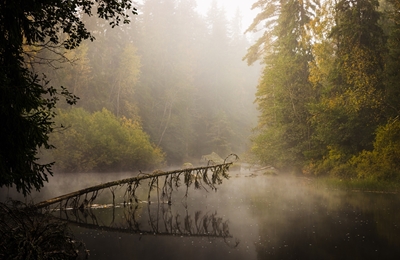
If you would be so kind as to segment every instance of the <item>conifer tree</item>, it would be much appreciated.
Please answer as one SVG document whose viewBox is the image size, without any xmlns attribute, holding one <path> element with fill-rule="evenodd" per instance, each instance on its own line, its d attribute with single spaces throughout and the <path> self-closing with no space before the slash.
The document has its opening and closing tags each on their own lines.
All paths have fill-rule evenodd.
<svg viewBox="0 0 400 260">
<path fill-rule="evenodd" d="M 309 122 L 310 116 L 307 106 L 314 98 L 311 85 L 308 79 L 309 71 L 309 63 L 312 59 L 309 39 L 307 33 L 307 26 L 312 15 L 311 11 L 312 1 L 303 2 L 287 0 L 289 1 L 279 1 L 280 7 L 277 2 L 258 1 L 259 5 L 265 4 L 264 15 L 256 18 L 260 21 L 267 19 L 267 31 L 262 38 L 268 42 L 258 42 L 249 51 L 247 58 L 250 63 L 255 54 L 250 54 L 262 44 L 265 45 L 263 62 L 265 67 L 256 94 L 256 102 L 261 113 L 256 131 L 257 135 L 253 140 L 253 152 L 262 163 L 271 164 L 278 167 L 289 167 L 295 170 L 299 170 L 305 162 L 304 153 L 311 149 L 311 134 L 312 130 Z M 249 28 L 254 28 L 254 24 Z"/>
<path fill-rule="evenodd" d="M 384 117 L 382 113 L 384 84 L 383 86 L 383 57 L 385 42 L 383 32 L 378 23 L 380 15 L 377 9 L 379 3 L 373 0 L 363 1 L 352 1 L 345 0 L 337 2 L 335 10 L 335 22 L 330 35 L 335 47 L 333 51 L 334 59 L 327 75 L 328 80 L 325 84 L 322 97 L 314 113 L 317 133 L 316 137 L 323 142 L 326 146 L 336 150 L 343 155 L 343 160 L 365 149 L 372 149 L 372 144 L 376 128 L 382 121 Z"/>
</svg>

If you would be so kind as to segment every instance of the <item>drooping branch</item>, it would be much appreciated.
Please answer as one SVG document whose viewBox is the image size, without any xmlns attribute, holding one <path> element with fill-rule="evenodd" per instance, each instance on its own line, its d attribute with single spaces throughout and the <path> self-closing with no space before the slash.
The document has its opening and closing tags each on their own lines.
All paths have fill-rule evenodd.
<svg viewBox="0 0 400 260">
<path fill-rule="evenodd" d="M 90 187 L 67 194 L 38 203 L 34 206 L 39 209 L 47 207 L 54 204 L 64 201 L 66 201 L 65 206 L 67 206 L 67 202 L 72 198 L 72 208 L 80 208 L 88 206 L 92 203 L 97 196 L 98 191 L 108 188 L 124 184 L 128 184 L 127 193 L 130 198 L 130 201 L 133 197 L 136 203 L 137 199 L 135 191 L 138 186 L 140 181 L 147 179 L 151 180 L 148 197 L 150 200 L 150 191 L 156 184 L 155 188 L 159 189 L 158 184 L 158 178 L 164 176 L 165 178 L 162 195 L 168 197 L 168 203 L 170 203 L 170 195 L 174 183 L 177 188 L 180 184 L 180 177 L 183 173 L 185 183 L 187 188 L 194 182 L 197 189 L 205 185 L 215 190 L 217 185 L 222 183 L 222 178 L 227 178 L 229 177 L 227 173 L 232 162 L 227 163 L 226 162 L 216 165 L 210 165 L 202 167 L 191 168 L 169 171 L 158 171 L 148 174 L 142 174 L 142 173 L 135 177 L 105 183 Z M 82 203 L 79 202 L 82 195 L 86 195 Z M 87 194 L 89 194 L 92 193 L 91 198 L 87 199 Z M 211 172 L 211 178 L 207 175 Z"/>
</svg>

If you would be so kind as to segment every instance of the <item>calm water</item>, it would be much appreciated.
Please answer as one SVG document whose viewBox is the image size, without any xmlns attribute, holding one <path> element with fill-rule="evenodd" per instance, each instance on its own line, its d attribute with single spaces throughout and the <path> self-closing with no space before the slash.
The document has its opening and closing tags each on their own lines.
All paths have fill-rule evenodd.
<svg viewBox="0 0 400 260">
<path fill-rule="evenodd" d="M 400 195 L 354 192 L 334 191 L 315 186 L 308 179 L 283 176 L 266 176 L 232 172 L 230 180 L 224 180 L 217 192 L 201 190 L 189 189 L 189 196 L 185 198 L 185 187 L 181 187 L 173 193 L 172 204 L 158 203 L 155 192 L 152 193 L 151 204 L 143 203 L 124 206 L 92 209 L 81 212 L 64 211 L 55 213 L 69 221 L 77 239 L 83 240 L 90 252 L 90 259 L 260 259 L 400 259 Z M 77 177 L 69 180 L 76 187 L 89 185 Z M 111 198 L 110 191 L 105 190 L 98 202 L 104 203 Z M 32 197 L 37 201 L 43 196 L 49 196 L 50 189 Z M 66 185 L 52 184 L 48 186 L 57 187 L 58 192 L 55 196 L 68 190 L 59 191 Z M 144 184 L 142 197 L 147 200 L 148 185 Z M 123 191 L 115 193 L 118 201 Z"/>
</svg>

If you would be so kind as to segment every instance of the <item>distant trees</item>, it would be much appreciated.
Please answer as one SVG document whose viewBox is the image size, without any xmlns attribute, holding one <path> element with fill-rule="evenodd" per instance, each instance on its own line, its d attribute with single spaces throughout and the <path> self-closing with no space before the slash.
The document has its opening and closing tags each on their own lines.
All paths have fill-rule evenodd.
<svg viewBox="0 0 400 260">
<path fill-rule="evenodd" d="M 146 0 L 140 8 L 140 14 L 128 24 L 114 28 L 105 21 L 83 15 L 82 20 L 96 40 L 91 43 L 84 43 L 73 49 L 59 49 L 65 59 L 57 60 L 54 52 L 49 49 L 41 50 L 40 55 L 30 57 L 38 74 L 45 73 L 54 85 L 62 85 L 79 97 L 78 110 L 71 109 L 63 102 L 58 103 L 59 115 L 56 119 L 57 127 L 61 124 L 65 127 L 51 133 L 50 144 L 56 146 L 45 159 L 56 162 L 54 168 L 58 171 L 102 171 L 147 169 L 158 165 L 162 161 L 171 164 L 200 160 L 202 155 L 217 152 L 223 157 L 231 152 L 242 153 L 249 147 L 248 137 L 255 122 L 257 113 L 252 104 L 259 70 L 257 66 L 249 67 L 241 60 L 249 44 L 240 27 L 239 15 L 232 21 L 227 20 L 223 10 L 214 5 L 205 18 L 196 12 L 196 0 L 174 1 Z M 145 151 L 138 148 L 136 153 L 127 151 L 123 146 L 135 147 L 139 139 L 143 139 L 142 146 L 150 151 L 145 158 Z M 130 132 L 129 141 L 126 127 L 125 120 L 132 121 L 137 129 Z M 52 61 L 50 67 L 39 63 L 40 59 Z M 94 131 L 96 122 L 103 122 L 98 124 L 99 131 Z M 102 124 L 110 126 L 103 130 Z"/>
<path fill-rule="evenodd" d="M 211 7 L 205 18 L 196 13 L 196 0 L 166 1 L 152 0 L 144 2 L 143 15 L 139 17 L 136 25 L 140 34 L 134 42 L 141 60 L 141 75 L 135 98 L 139 113 L 143 123 L 143 129 L 151 136 L 151 140 L 163 149 L 169 163 L 178 163 L 199 158 L 203 155 L 220 149 L 220 142 L 214 139 L 216 126 L 220 121 L 220 115 L 224 114 L 228 132 L 221 131 L 219 135 L 225 139 L 223 157 L 232 151 L 239 153 L 245 151 L 249 134 L 256 117 L 252 102 L 258 71 L 256 66 L 249 68 L 241 61 L 249 42 L 243 37 L 233 37 L 231 23 L 227 21 L 224 13 L 216 5 Z M 235 31 L 236 35 L 244 33 Z"/>
<path fill-rule="evenodd" d="M 259 16 L 267 21 L 266 33 L 249 51 L 246 57 L 251 62 L 261 52 L 264 58 L 265 69 L 257 91 L 257 102 L 262 113 L 259 121 L 258 134 L 254 137 L 253 150 L 257 158 L 262 162 L 282 166 L 294 166 L 300 170 L 317 174 L 329 173 L 342 177 L 398 178 L 400 173 L 398 169 L 399 164 L 389 154 L 397 154 L 397 122 L 399 114 L 398 105 L 399 101 L 397 75 L 399 70 L 398 35 L 398 1 L 377 1 L 373 0 L 353 1 L 324 1 L 321 6 L 318 2 L 306 1 L 301 3 L 288 0 L 281 3 L 280 8 L 272 2 L 259 1 L 254 5 L 262 8 L 263 16 Z M 257 28 L 255 23 L 250 29 Z"/>
<path fill-rule="evenodd" d="M 132 9 L 131 0 L 114 1 L 93 1 L 89 0 L 75 1 L 54 0 L 50 1 L 4 1 L 0 6 L 0 26 L 1 30 L 0 43 L 0 116 L 3 120 L 0 135 L 0 186 L 14 186 L 25 194 L 29 193 L 32 188 L 39 189 L 43 186 L 43 182 L 47 180 L 47 175 L 51 173 L 51 163 L 45 164 L 38 163 L 38 148 L 51 148 L 48 138 L 53 129 L 54 108 L 60 96 L 66 96 L 68 103 L 75 103 L 75 97 L 64 88 L 60 90 L 50 85 L 47 79 L 35 73 L 29 60 L 40 48 L 54 49 L 63 46 L 68 49 L 73 49 L 81 44 L 83 39 L 94 39 L 82 20 L 83 15 L 91 15 L 94 10 L 97 16 L 106 20 L 113 26 L 128 22 L 128 15 L 126 11 Z"/>
<path fill-rule="evenodd" d="M 223 12 L 214 6 L 206 18 L 196 13 L 196 0 L 174 1 L 147 0 L 143 2 L 140 15 L 129 24 L 129 12 L 137 13 L 130 0 L 114 1 L 65 1 L 55 0 L 46 2 L 28 1 L 8 1 L 1 5 L 0 25 L 2 33 L 0 37 L 1 64 L 0 111 L 3 122 L 1 129 L 0 186 L 13 186 L 27 195 L 33 187 L 39 190 L 52 172 L 53 163 L 44 159 L 39 162 L 42 152 L 56 146 L 52 156 L 57 162 L 56 169 L 64 171 L 115 170 L 152 167 L 164 160 L 164 152 L 168 163 L 180 163 L 217 150 L 223 156 L 233 151 L 237 153 L 245 151 L 250 130 L 256 114 L 252 107 L 253 87 L 256 83 L 257 67 L 248 68 L 240 62 L 248 43 L 244 37 L 240 37 L 238 23 L 234 26 L 227 21 Z M 67 109 L 67 105 L 76 103 L 79 97 L 78 109 Z M 92 43 L 83 43 L 84 39 L 97 40 Z M 64 96 L 67 102 L 59 102 L 60 96 Z M 62 131 L 61 124 L 69 127 Z M 112 28 L 121 24 L 125 26 Z"/>
</svg>

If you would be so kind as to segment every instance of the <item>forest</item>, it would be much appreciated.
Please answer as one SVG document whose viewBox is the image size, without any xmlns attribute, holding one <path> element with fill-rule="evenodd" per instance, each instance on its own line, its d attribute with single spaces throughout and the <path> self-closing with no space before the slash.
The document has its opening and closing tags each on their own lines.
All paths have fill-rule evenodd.
<svg viewBox="0 0 400 260">
<path fill-rule="evenodd" d="M 63 86 L 79 98 L 73 107 L 66 104 L 57 105 L 56 128 L 50 136 L 50 143 L 56 148 L 41 152 L 41 160 L 45 162 L 55 161 L 54 169 L 61 172 L 122 171 L 146 170 L 167 165 L 181 165 L 186 162 L 198 164 L 202 156 L 214 152 L 224 158 L 231 153 L 243 154 L 250 145 L 249 137 L 257 119 L 257 112 L 253 102 L 258 78 L 261 68 L 259 64 L 249 67 L 242 60 L 250 44 L 241 25 L 240 9 L 232 19 L 227 18 L 224 10 L 214 1 L 205 16 L 196 11 L 196 0 L 174 1 L 148 0 L 137 6 L 138 14 L 133 16 L 130 23 L 112 28 L 108 21 L 83 15 L 82 20 L 95 39 L 92 43 L 87 40 L 74 49 L 62 49 L 44 48 L 37 50 L 31 47 L 27 51 L 38 75 L 45 74 L 51 86 Z"/>
<path fill-rule="evenodd" d="M 12 178 L 4 177 L 1 184 L 10 185 L 31 171 L 37 179 L 27 181 L 40 187 L 48 177 L 35 173 L 54 170 L 61 172 L 87 172 L 148 170 L 158 167 L 181 165 L 186 162 L 199 163 L 201 156 L 215 152 L 223 158 L 232 152 L 251 163 L 272 166 L 282 171 L 301 174 L 352 179 L 399 180 L 400 136 L 399 110 L 400 106 L 400 0 L 304 0 L 258 0 L 251 7 L 259 12 L 249 28 L 242 28 L 240 9 L 232 19 L 227 19 L 224 9 L 213 1 L 206 15 L 196 12 L 196 0 L 148 0 L 136 3 L 130 21 L 125 11 L 132 8 L 131 1 L 123 1 L 117 5 L 98 4 L 98 16 L 91 15 L 92 1 L 86 0 L 61 15 L 52 5 L 25 7 L 42 20 L 35 21 L 24 13 L 22 17 L 31 27 L 24 27 L 7 19 L 1 20 L 7 32 L 2 49 L 2 63 L 9 70 L 1 72 L 4 82 L 22 80 L 26 92 L 6 87 L 1 89 L 6 127 L 3 131 L 2 167 Z M 11 3 L 4 15 L 19 11 Z M 56 93 L 66 96 L 66 102 L 60 100 Z M 19 30 L 25 41 L 18 35 Z"/>
<path fill-rule="evenodd" d="M 0 155 L 0 189 L 8 194 L 10 188 L 22 193 L 27 200 L 37 195 L 27 197 L 33 190 L 40 191 L 55 173 L 66 180 L 59 184 L 75 190 L 75 184 L 85 179 L 92 187 L 78 191 L 75 202 L 82 199 L 79 212 L 84 220 L 100 223 L 87 207 L 97 196 L 99 185 L 94 186 L 93 176 L 100 182 L 99 173 L 136 172 L 139 176 L 123 180 L 127 185 L 125 194 L 132 197 L 128 207 L 115 207 L 113 188 L 112 222 L 114 226 L 114 210 L 129 210 L 120 214 L 130 228 L 140 226 L 128 221 L 145 208 L 138 206 L 135 190 L 141 179 L 150 178 L 146 203 L 149 217 L 151 206 L 171 230 L 180 230 L 180 225 L 174 226 L 171 199 L 151 203 L 150 192 L 153 188 L 159 199 L 158 176 L 165 175 L 164 187 L 178 186 L 180 178 L 170 174 L 185 172 L 186 198 L 189 184 L 206 189 L 198 180 L 202 180 L 212 191 L 220 181 L 218 173 L 225 177 L 230 164 L 191 168 L 207 155 L 223 158 L 230 154 L 239 155 L 241 162 L 274 170 L 273 174 L 250 170 L 241 172 L 216 194 L 193 196 L 194 211 L 184 202 L 172 204 L 178 210 L 174 221 L 183 216 L 185 222 L 197 227 L 203 225 L 208 237 L 196 237 L 189 227 L 188 240 L 175 233 L 173 239 L 143 240 L 132 247 L 132 234 L 110 236 L 74 229 L 77 235 L 89 238 L 112 254 L 129 248 L 129 258 L 147 250 L 156 255 L 170 251 L 184 258 L 186 252 L 217 256 L 225 248 L 228 256 L 240 257 L 244 253 L 260 258 L 264 256 L 322 256 L 343 257 L 343 252 L 352 252 L 356 258 L 392 258 L 398 252 L 398 195 L 400 182 L 400 0 L 254 0 L 253 8 L 259 12 L 247 29 L 242 26 L 240 9 L 230 20 L 215 0 L 205 15 L 196 11 L 196 0 L 13 0 L 0 3 Z M 37 259 L 65 255 L 74 260 L 80 246 L 73 237 L 66 222 L 59 222 L 38 212 L 36 206 L 10 200 L 8 204 L 0 202 L 0 249 L 0 258 Z M 197 206 L 206 211 L 217 209 L 230 218 L 234 231 L 240 233 L 245 248 L 221 247 L 208 236 L 207 223 L 229 223 L 221 218 L 203 216 Z M 322 185 L 324 180 L 333 181 L 352 192 L 337 191 Z M 150 218 L 141 222 L 158 228 L 160 222 Z M 372 184 L 373 189 L 354 189 L 360 183 Z M 106 188 L 122 184 L 116 181 L 107 183 Z M 228 225 L 223 224 L 223 230 L 230 235 Z M 276 177 L 285 173 L 295 178 Z M 169 211 L 160 210 L 160 205 L 168 206 Z M 67 198 L 66 207 L 71 194 L 57 199 Z M 137 206 L 131 211 L 133 198 Z"/>
<path fill-rule="evenodd" d="M 262 37 L 247 51 L 246 58 L 249 64 L 259 59 L 263 61 L 263 72 L 257 87 L 256 102 L 261 115 L 252 140 L 252 152 L 260 163 L 273 165 L 282 169 L 316 176 L 327 175 L 343 179 L 364 179 L 394 181 L 399 180 L 400 172 L 400 14 L 400 0 L 335 0 L 319 1 L 307 0 L 303 1 L 289 0 L 284 1 L 268 0 L 259 0 L 252 6 L 261 10 L 248 31 L 262 31 Z"/>
</svg>

